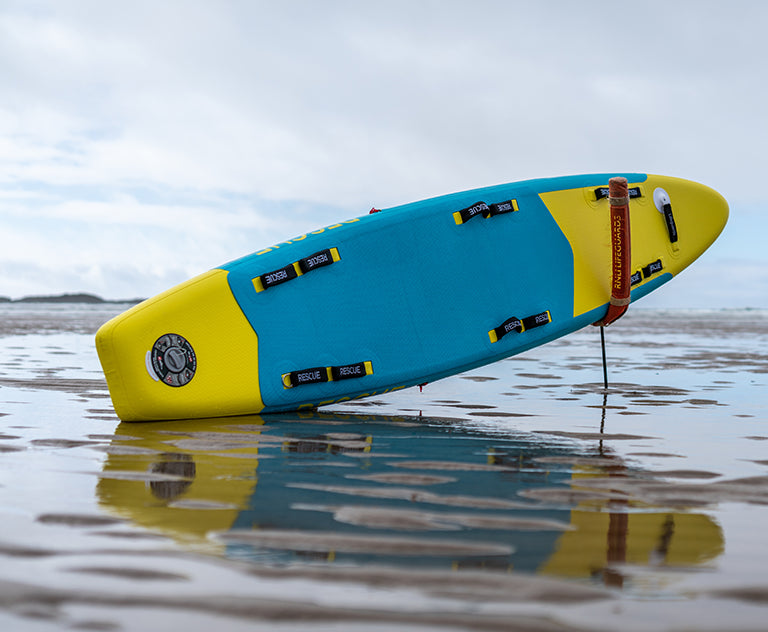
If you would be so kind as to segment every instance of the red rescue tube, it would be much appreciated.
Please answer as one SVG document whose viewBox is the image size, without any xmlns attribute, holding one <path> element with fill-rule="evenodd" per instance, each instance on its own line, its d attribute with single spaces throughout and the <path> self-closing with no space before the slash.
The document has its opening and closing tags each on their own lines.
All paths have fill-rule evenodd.
<svg viewBox="0 0 768 632">
<path fill-rule="evenodd" d="M 626 312 L 631 301 L 630 294 L 631 274 L 630 270 L 631 260 L 631 250 L 628 183 L 626 178 L 620 177 L 614 177 L 609 180 L 609 201 L 611 209 L 611 238 L 612 250 L 611 297 L 607 312 L 603 319 L 593 324 L 597 326 L 607 326 L 614 322 Z"/>
</svg>

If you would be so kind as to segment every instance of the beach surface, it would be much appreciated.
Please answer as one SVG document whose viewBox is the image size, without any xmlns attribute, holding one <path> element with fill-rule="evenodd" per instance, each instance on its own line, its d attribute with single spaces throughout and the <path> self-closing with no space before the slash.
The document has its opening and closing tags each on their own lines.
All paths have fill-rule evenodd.
<svg viewBox="0 0 768 632">
<path fill-rule="evenodd" d="M 93 344 L 96 329 L 126 305 L 0 304 L 0 629 L 7 630 L 400 630 L 760 630 L 768 619 L 768 550 L 762 538 L 768 528 L 768 310 L 651 310 L 633 306 L 625 317 L 606 330 L 609 388 L 603 386 L 599 330 L 593 326 L 525 354 L 431 384 L 304 413 L 149 423 L 121 423 L 114 413 Z"/>
</svg>

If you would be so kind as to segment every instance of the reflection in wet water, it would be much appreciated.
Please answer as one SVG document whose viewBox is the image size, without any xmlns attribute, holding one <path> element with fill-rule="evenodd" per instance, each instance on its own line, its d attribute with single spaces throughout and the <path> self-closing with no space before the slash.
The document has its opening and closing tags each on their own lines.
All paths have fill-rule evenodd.
<svg viewBox="0 0 768 632">
<path fill-rule="evenodd" d="M 218 545 L 220 554 L 234 559 L 281 565 L 300 562 L 401 565 L 410 568 L 488 568 L 596 579 L 608 585 L 621 585 L 621 564 L 689 566 L 713 560 L 723 549 L 723 533 L 711 518 L 683 507 L 649 502 L 621 482 L 644 480 L 645 474 L 628 466 L 608 448 L 589 449 L 564 442 L 552 434 L 522 433 L 491 436 L 465 428 L 449 419 L 315 414 L 118 425 L 97 488 L 98 499 L 106 511 L 203 550 Z"/>
<path fill-rule="evenodd" d="M 0 307 L 0 629 L 24 632 L 69 629 L 134 631 L 227 629 L 472 630 L 762 630 L 768 610 L 763 525 L 768 524 L 766 401 L 768 366 L 768 311 L 670 312 L 634 310 L 607 331 L 610 389 L 603 389 L 598 331 L 590 328 L 512 359 L 418 388 L 336 405 L 326 413 L 124 425 L 113 414 L 91 335 L 117 308 Z"/>
<path fill-rule="evenodd" d="M 183 495 L 188 489 L 196 477 L 196 466 L 191 455 L 186 453 L 164 453 L 159 456 L 159 460 L 153 463 L 149 470 L 151 474 L 167 475 L 173 479 L 149 480 L 149 488 L 153 496 L 161 500 L 171 501 Z"/>
</svg>

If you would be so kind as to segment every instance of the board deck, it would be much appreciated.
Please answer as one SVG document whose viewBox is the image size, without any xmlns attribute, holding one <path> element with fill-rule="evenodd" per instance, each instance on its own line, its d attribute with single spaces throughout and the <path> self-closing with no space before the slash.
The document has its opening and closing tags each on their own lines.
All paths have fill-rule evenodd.
<svg viewBox="0 0 768 632">
<path fill-rule="evenodd" d="M 611 214 L 605 189 L 611 176 L 627 177 L 630 189 L 632 298 L 633 302 L 671 279 L 701 255 L 723 229 L 729 213 L 726 201 L 712 189 L 686 180 L 632 173 L 583 175 L 518 182 L 462 192 L 382 210 L 316 230 L 219 267 L 140 304 L 104 325 L 97 334 L 97 347 L 118 416 L 125 421 L 210 417 L 309 408 L 429 382 L 525 351 L 593 323 L 605 314 L 611 294 Z M 674 218 L 675 235 L 653 195 L 665 192 Z"/>
</svg>

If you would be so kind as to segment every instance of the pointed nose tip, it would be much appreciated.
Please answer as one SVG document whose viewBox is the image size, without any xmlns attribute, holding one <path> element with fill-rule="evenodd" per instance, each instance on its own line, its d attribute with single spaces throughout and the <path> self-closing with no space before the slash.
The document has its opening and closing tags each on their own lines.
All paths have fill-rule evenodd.
<svg viewBox="0 0 768 632">
<path fill-rule="evenodd" d="M 706 197 L 698 207 L 697 220 L 699 225 L 698 228 L 705 243 L 702 244 L 701 252 L 707 249 L 717 238 L 726 226 L 729 216 L 729 205 L 725 198 L 717 191 L 708 187 L 703 187 L 706 192 Z"/>
<path fill-rule="evenodd" d="M 717 203 L 713 204 L 715 208 L 714 214 L 716 218 L 716 226 L 719 226 L 718 234 L 724 229 L 729 217 L 729 205 L 725 198 L 719 193 L 713 190 L 713 194 L 717 197 Z"/>
</svg>

